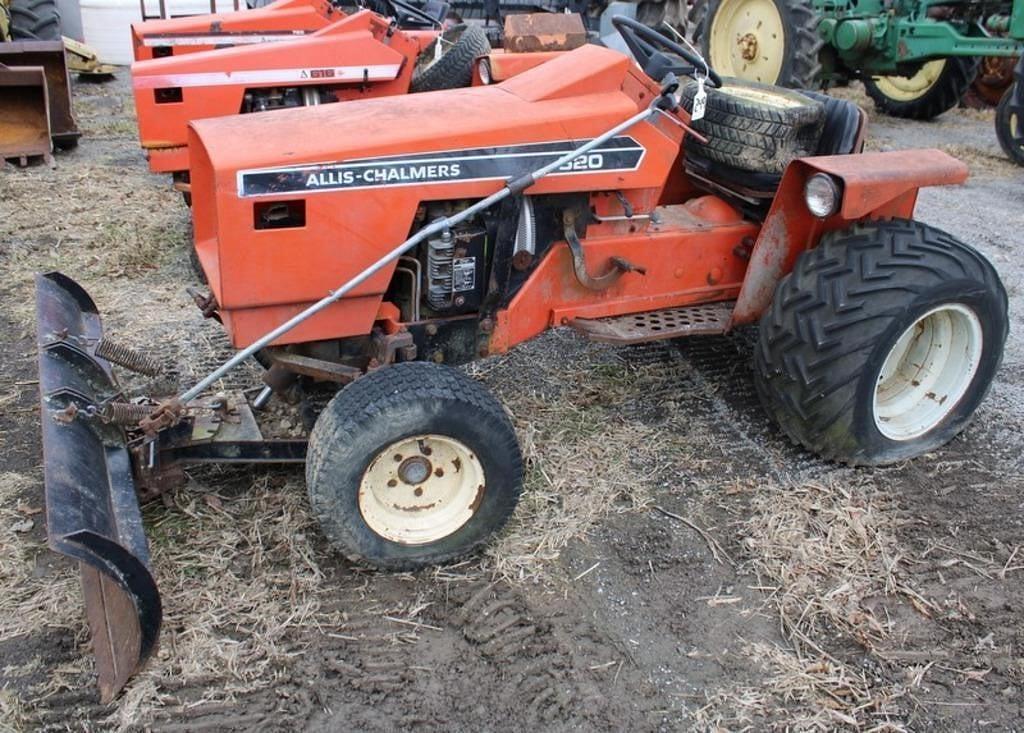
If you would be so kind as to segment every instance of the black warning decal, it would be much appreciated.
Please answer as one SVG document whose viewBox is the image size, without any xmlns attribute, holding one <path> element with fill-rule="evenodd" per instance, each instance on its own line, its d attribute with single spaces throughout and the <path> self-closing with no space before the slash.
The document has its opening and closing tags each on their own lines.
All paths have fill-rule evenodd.
<svg viewBox="0 0 1024 733">
<path fill-rule="evenodd" d="M 505 179 L 526 174 L 554 161 L 590 141 L 582 140 L 516 145 L 503 147 L 468 149 L 414 155 L 363 159 L 344 162 L 240 171 L 238 175 L 238 196 L 247 197 L 285 193 L 326 191 L 345 189 L 386 187 L 474 180 Z M 578 174 L 599 171 L 630 171 L 638 168 L 645 152 L 644 147 L 630 136 L 612 138 L 549 175 Z"/>
</svg>

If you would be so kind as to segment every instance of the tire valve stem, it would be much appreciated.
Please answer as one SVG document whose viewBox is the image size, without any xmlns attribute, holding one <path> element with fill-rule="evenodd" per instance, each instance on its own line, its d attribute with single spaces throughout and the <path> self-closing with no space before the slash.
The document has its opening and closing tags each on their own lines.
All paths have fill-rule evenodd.
<svg viewBox="0 0 1024 733">
<path fill-rule="evenodd" d="M 149 376 L 155 376 L 161 373 L 163 369 L 162 365 L 155 359 L 125 345 L 103 338 L 97 342 L 94 352 L 95 355 L 124 368 Z"/>
</svg>

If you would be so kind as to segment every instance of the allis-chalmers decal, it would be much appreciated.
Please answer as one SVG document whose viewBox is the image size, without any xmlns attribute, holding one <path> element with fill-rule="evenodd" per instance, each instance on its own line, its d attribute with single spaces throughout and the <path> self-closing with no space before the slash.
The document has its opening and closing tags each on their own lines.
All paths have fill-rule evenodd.
<svg viewBox="0 0 1024 733">
<path fill-rule="evenodd" d="M 238 173 L 238 196 L 247 197 L 288 193 L 414 185 L 418 184 L 513 178 L 528 173 L 554 161 L 559 157 L 588 142 L 583 140 L 518 145 L 428 153 L 413 156 L 364 159 L 349 162 L 242 171 Z M 550 175 L 578 174 L 599 171 L 630 171 L 638 168 L 645 152 L 643 146 L 630 136 L 620 136 L 610 140 L 559 169 Z"/>
</svg>

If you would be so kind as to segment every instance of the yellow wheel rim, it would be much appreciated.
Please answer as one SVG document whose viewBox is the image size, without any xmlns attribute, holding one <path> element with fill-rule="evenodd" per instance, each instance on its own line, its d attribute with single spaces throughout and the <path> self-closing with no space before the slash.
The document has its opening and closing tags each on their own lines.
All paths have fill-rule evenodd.
<svg viewBox="0 0 1024 733">
<path fill-rule="evenodd" d="M 377 534 L 393 542 L 408 545 L 417 545 L 438 541 L 456 532 L 472 518 L 479 506 L 485 491 L 484 470 L 478 457 L 462 442 L 446 436 L 429 434 L 411 437 L 395 442 L 379 453 L 366 469 L 359 486 L 358 505 L 364 521 Z"/>
<path fill-rule="evenodd" d="M 885 96 L 890 99 L 901 102 L 915 101 L 925 95 L 936 83 L 945 69 L 946 59 L 937 59 L 923 64 L 919 71 L 911 77 L 895 76 L 882 76 L 873 78 L 876 88 Z"/>
<path fill-rule="evenodd" d="M 722 75 L 771 84 L 777 82 L 781 73 L 785 48 L 785 30 L 780 12 L 772 0 L 723 0 L 711 22 L 709 52 L 711 66 Z"/>
</svg>

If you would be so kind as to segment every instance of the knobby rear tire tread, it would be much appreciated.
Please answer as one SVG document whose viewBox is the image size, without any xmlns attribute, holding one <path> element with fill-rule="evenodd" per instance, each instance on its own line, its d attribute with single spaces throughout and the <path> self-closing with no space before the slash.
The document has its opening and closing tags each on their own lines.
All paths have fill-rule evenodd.
<svg viewBox="0 0 1024 733">
<path fill-rule="evenodd" d="M 1007 334 L 1007 296 L 994 268 L 982 255 L 945 232 L 912 220 L 861 223 L 846 231 L 827 233 L 817 247 L 800 255 L 792 272 L 780 281 L 771 305 L 762 316 L 755 356 L 755 384 L 763 406 L 793 442 L 827 459 L 855 465 L 891 462 L 890 457 L 873 451 L 857 433 L 855 413 L 859 406 L 860 381 L 885 329 L 903 318 L 917 301 L 925 302 L 935 290 L 953 281 L 994 305 L 994 372 Z M 949 429 L 937 444 L 946 442 L 969 422 L 969 416 Z M 989 385 L 984 383 L 981 395 L 975 395 L 979 403 Z M 924 450 L 936 445 L 923 441 Z"/>
<path fill-rule="evenodd" d="M 62 36 L 60 22 L 60 14 L 55 0 L 17 0 L 10 6 L 10 29 L 13 40 L 27 40 L 40 41 L 61 40 Z"/>
</svg>

